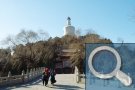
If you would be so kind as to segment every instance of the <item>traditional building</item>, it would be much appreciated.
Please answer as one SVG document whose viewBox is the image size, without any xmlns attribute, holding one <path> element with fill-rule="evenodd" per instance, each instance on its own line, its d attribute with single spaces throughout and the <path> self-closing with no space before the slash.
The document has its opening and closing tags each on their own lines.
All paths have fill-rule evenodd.
<svg viewBox="0 0 135 90">
<path fill-rule="evenodd" d="M 67 48 L 66 50 L 66 48 L 62 48 L 58 54 L 58 58 L 56 60 L 56 69 L 57 71 L 55 72 L 60 73 L 74 73 L 74 66 L 71 65 L 70 57 L 72 56 L 75 51 L 75 49 L 71 49 Z"/>
<path fill-rule="evenodd" d="M 57 53 L 58 57 L 57 59 L 56 57 L 56 66 L 55 64 L 56 72 L 59 73 L 74 73 L 74 66 L 71 65 L 70 57 L 74 54 L 72 53 L 75 53 L 76 50 L 68 47 L 69 46 L 61 45 L 63 46 L 59 46 L 58 49 L 59 49 Z M 71 19 L 69 16 L 67 19 L 67 23 L 65 27 L 64 28 L 64 35 L 75 36 L 75 27 L 71 25 Z"/>
</svg>

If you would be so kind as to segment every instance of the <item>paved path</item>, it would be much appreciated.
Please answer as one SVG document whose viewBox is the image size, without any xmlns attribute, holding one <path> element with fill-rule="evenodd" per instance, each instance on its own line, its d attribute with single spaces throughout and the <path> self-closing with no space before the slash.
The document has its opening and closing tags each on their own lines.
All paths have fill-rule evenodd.
<svg viewBox="0 0 135 90">
<path fill-rule="evenodd" d="M 85 87 L 84 89 L 85 85 L 83 84 L 76 84 L 74 80 L 75 79 L 73 74 L 58 74 L 57 76 L 56 74 L 56 79 L 57 81 L 55 85 L 53 87 L 50 83 L 49 81 L 49 83 L 47 87 L 46 87 L 42 85 L 42 81 L 41 78 L 33 82 L 31 82 L 27 84 L 14 86 L 6 88 L 0 89 L 1 90 L 85 90 Z"/>
</svg>

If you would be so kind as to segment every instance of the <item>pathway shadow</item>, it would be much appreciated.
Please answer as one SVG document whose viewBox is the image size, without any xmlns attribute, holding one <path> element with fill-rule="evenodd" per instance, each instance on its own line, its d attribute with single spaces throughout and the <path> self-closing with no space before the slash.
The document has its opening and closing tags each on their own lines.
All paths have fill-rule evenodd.
<svg viewBox="0 0 135 90">
<path fill-rule="evenodd" d="M 58 89 L 70 90 L 74 90 L 85 89 L 80 87 L 79 86 L 69 85 L 62 85 L 58 84 L 60 85 L 56 84 L 51 88 Z"/>
<path fill-rule="evenodd" d="M 10 87 L 6 87 L 0 88 L 0 90 L 9 90 L 17 88 L 26 87 L 24 88 L 29 88 L 29 86 L 36 85 L 40 85 L 40 82 L 42 82 L 42 80 L 40 76 L 39 78 L 37 78 L 31 81 L 24 84 L 18 84 Z"/>
</svg>

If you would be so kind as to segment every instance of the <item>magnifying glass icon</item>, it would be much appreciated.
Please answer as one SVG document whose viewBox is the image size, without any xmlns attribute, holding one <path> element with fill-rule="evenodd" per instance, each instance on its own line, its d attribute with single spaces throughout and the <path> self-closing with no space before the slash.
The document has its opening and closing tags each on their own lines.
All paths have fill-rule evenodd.
<svg viewBox="0 0 135 90">
<path fill-rule="evenodd" d="M 130 86 L 132 84 L 132 80 L 131 77 L 126 74 L 120 70 L 121 66 L 121 58 L 118 52 L 113 48 L 109 46 L 100 46 L 96 48 L 91 52 L 90 56 L 89 54 L 88 64 L 89 68 L 92 74 L 96 77 L 103 79 L 107 79 L 111 78 L 115 76 L 119 81 L 120 79 L 120 82 L 124 84 L 126 86 Z M 93 59 L 96 54 L 101 51 L 105 51 L 103 50 L 111 52 L 116 58 L 117 63 L 116 66 L 116 67 L 112 72 L 104 74 L 101 73 L 96 71 L 93 66 L 93 63 L 94 59 Z"/>
</svg>

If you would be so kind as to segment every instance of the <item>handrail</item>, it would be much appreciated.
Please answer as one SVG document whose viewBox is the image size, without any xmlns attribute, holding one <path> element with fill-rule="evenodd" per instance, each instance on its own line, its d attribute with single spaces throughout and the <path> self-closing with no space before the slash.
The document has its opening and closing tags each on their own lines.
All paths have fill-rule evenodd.
<svg viewBox="0 0 135 90">
<path fill-rule="evenodd" d="M 75 73 L 74 71 L 75 75 L 75 82 L 78 83 L 83 82 L 84 83 L 85 82 L 85 78 L 86 78 L 85 74 L 81 74 L 80 75 L 79 70 L 75 65 Z"/>
<path fill-rule="evenodd" d="M 35 69 L 33 69 L 29 70 L 31 71 L 29 73 L 28 70 L 26 74 L 23 70 L 22 73 L 22 75 L 16 75 L 12 76 L 11 73 L 12 72 L 9 72 L 7 77 L 0 77 L 0 86 L 5 86 L 9 85 L 7 86 L 12 85 L 23 83 L 24 83 L 28 82 L 42 75 L 43 67 Z"/>
</svg>

